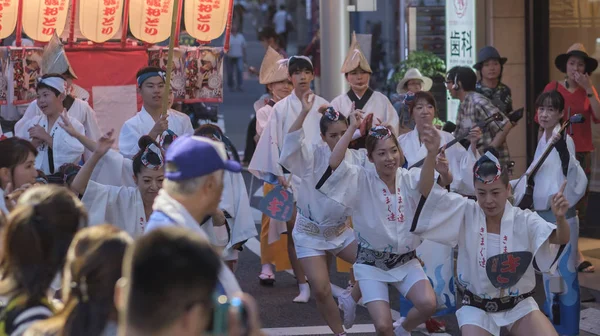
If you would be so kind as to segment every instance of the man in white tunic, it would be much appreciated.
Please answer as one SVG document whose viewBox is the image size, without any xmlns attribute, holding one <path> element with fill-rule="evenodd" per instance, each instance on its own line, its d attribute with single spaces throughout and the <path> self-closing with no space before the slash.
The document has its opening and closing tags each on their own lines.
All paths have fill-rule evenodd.
<svg viewBox="0 0 600 336">
<path fill-rule="evenodd" d="M 347 56 L 341 70 L 351 87 L 349 91 L 333 99 L 331 103 L 335 110 L 345 114 L 347 116 L 355 109 L 361 110 L 368 114 L 373 114 L 373 119 L 376 124 L 384 124 L 392 126 L 392 130 L 395 134 L 399 134 L 399 118 L 394 108 L 388 98 L 382 93 L 372 90 L 369 86 L 372 70 L 356 39 L 356 35 L 353 33 L 352 38 L 352 42 Z M 352 147 L 355 148 L 364 148 L 364 137 L 356 140 Z"/>
<path fill-rule="evenodd" d="M 99 128 L 95 112 L 88 104 L 89 93 L 82 88 L 73 83 L 73 80 L 78 78 L 70 64 L 62 45 L 56 35 L 45 48 L 42 57 L 42 71 L 45 75 L 53 73 L 62 74 L 67 83 L 67 95 L 63 101 L 63 105 L 66 109 L 69 116 L 74 118 L 84 126 L 85 132 L 85 136 L 95 141 L 102 135 Z M 42 115 L 42 112 L 38 106 L 37 99 L 30 103 L 21 119 L 15 125 L 15 133 L 21 133 L 27 122 L 36 117 Z M 91 152 L 86 152 L 86 154 L 91 154 Z"/>
<path fill-rule="evenodd" d="M 208 215 L 214 214 L 218 208 L 223 190 L 223 176 L 225 170 L 234 173 L 239 173 L 241 169 L 240 163 L 228 159 L 224 145 L 204 137 L 192 136 L 184 136 L 173 142 L 166 155 L 166 171 L 162 189 L 156 198 L 153 207 L 154 211 L 149 219 L 145 234 L 161 227 L 176 226 L 183 227 L 210 240 L 213 245 L 225 246 L 229 240 L 225 231 L 225 237 L 219 236 L 218 231 L 206 226 L 208 224 L 201 225 Z M 240 288 L 233 274 L 228 267 L 222 265 L 218 280 L 228 296 L 239 292 Z"/>
<path fill-rule="evenodd" d="M 147 67 L 140 70 L 137 74 L 138 91 L 142 98 L 143 102 L 143 107 L 137 114 L 125 122 L 120 132 L 119 141 L 119 150 L 126 158 L 132 158 L 139 150 L 138 141 L 142 135 L 148 135 L 163 147 L 165 140 L 168 143 L 178 136 L 189 135 L 193 135 L 193 130 L 190 118 L 183 113 L 170 109 L 163 115 L 162 97 L 165 93 L 165 73 L 162 69 L 154 67 Z"/>
</svg>

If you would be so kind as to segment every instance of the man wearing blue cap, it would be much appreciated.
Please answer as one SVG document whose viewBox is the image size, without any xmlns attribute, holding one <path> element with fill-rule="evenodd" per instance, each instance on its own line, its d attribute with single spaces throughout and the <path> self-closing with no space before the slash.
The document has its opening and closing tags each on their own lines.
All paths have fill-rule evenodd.
<svg viewBox="0 0 600 336">
<path fill-rule="evenodd" d="M 228 160 L 224 145 L 204 137 L 194 136 L 184 136 L 176 139 L 171 145 L 166 153 L 165 178 L 162 189 L 154 201 L 153 210 L 146 227 L 145 234 L 161 227 L 174 226 L 184 227 L 199 234 L 214 245 L 225 246 L 229 238 L 224 225 L 220 225 L 205 223 L 208 217 L 217 213 L 223 189 L 223 178 L 224 170 L 236 173 L 242 171 L 239 162 Z M 219 276 L 219 281 L 227 295 L 239 292 L 240 288 L 233 274 L 228 267 L 222 266 Z M 213 223 L 218 222 L 213 215 Z"/>
</svg>

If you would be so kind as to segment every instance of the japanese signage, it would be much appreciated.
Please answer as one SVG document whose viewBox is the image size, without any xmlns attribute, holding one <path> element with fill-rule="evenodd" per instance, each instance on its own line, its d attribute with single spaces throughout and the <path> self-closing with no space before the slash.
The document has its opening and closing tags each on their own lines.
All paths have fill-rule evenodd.
<svg viewBox="0 0 600 336">
<path fill-rule="evenodd" d="M 486 267 L 486 273 L 493 286 L 497 288 L 507 289 L 516 285 L 525 273 L 529 266 L 533 257 L 532 253 L 527 251 L 515 252 L 506 252 L 493 256 L 487 260 Z"/>
<path fill-rule="evenodd" d="M 476 37 L 475 0 L 448 0 L 446 3 L 446 62 L 448 70 L 456 66 L 463 66 L 472 67 L 476 62 L 476 57 L 477 53 L 476 46 Z M 457 110 L 460 103 L 459 100 L 452 99 L 448 93 L 448 106 L 447 117 L 448 121 L 456 122 Z"/>
<path fill-rule="evenodd" d="M 170 34 L 174 1 L 178 0 L 130 0 L 129 13 L 129 18 L 130 30 L 134 37 L 148 43 L 156 43 L 164 41 L 169 38 Z"/>
<path fill-rule="evenodd" d="M 294 204 L 294 198 L 291 192 L 278 185 L 266 195 L 263 198 L 259 204 L 259 210 L 271 218 L 280 221 L 289 221 L 293 214 Z"/>
<path fill-rule="evenodd" d="M 81 33 L 85 38 L 97 43 L 101 43 L 113 38 L 119 30 L 121 22 L 123 7 L 123 0 L 79 0 L 79 22 Z"/>
<path fill-rule="evenodd" d="M 41 48 L 9 48 L 9 55 L 13 73 L 13 104 L 23 104 L 33 101 L 37 96 L 36 90 L 37 80 L 41 75 L 41 65 L 43 49 Z"/>
<path fill-rule="evenodd" d="M 18 4 L 18 0 L 0 0 L 0 39 L 6 38 L 12 34 L 15 29 L 17 20 Z"/>
<path fill-rule="evenodd" d="M 184 19 L 186 31 L 192 36 L 198 40 L 207 42 L 215 39 L 222 35 L 226 26 L 232 0 L 185 0 Z"/>
<path fill-rule="evenodd" d="M 205 47 L 183 47 L 174 50 L 171 82 L 171 86 L 176 100 L 188 103 L 199 102 L 223 102 L 223 54 L 221 48 Z M 149 55 L 149 65 L 159 67 L 166 70 L 168 54 L 168 48 L 153 48 L 148 51 Z"/>
<path fill-rule="evenodd" d="M 30 38 L 36 41 L 45 42 L 49 41 L 55 32 L 60 36 L 64 29 L 66 24 L 70 0 L 28 0 L 23 2 L 23 31 Z M 8 0 L 0 0 L 4 4 Z M 9 0 L 12 2 L 16 2 L 16 0 Z"/>
</svg>

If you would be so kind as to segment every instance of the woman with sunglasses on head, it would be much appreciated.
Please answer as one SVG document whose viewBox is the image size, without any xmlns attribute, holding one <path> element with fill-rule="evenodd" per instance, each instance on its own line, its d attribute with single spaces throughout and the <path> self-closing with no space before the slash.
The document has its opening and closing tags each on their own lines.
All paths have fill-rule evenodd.
<svg viewBox="0 0 600 336">
<path fill-rule="evenodd" d="M 575 205 L 584 195 L 587 187 L 588 181 L 584 171 L 576 158 L 576 146 L 573 140 L 564 130 L 560 133 L 564 114 L 565 102 L 562 95 L 557 91 L 548 91 L 539 95 L 536 101 L 536 110 L 539 124 L 543 132 L 538 144 L 533 160 L 525 175 L 521 179 L 512 181 L 515 197 L 515 206 L 531 207 L 542 218 L 551 223 L 558 222 L 550 206 L 552 198 L 560 189 L 562 184 L 566 182 L 563 195 L 571 206 L 565 215 L 570 228 L 570 242 L 563 247 L 549 271 L 543 269 L 545 295 L 546 293 L 545 313 L 550 318 L 559 334 L 564 335 L 579 335 L 580 300 L 579 283 L 577 277 L 579 224 Z M 550 153 L 532 177 L 533 171 L 549 147 Z M 526 192 L 530 175 L 533 179 L 533 189 L 531 193 Z M 567 284 L 563 288 L 555 286 L 558 281 Z M 522 204 L 522 200 L 527 201 L 528 205 Z"/>
<path fill-rule="evenodd" d="M 421 195 L 430 191 L 434 183 L 433 175 L 440 142 L 439 133 L 430 125 L 425 125 L 422 138 L 428 152 L 422 169 L 407 170 L 401 167 L 404 162 L 403 154 L 396 137 L 390 129 L 384 126 L 376 126 L 369 131 L 366 140 L 367 158 L 374 164 L 375 169 L 354 165 L 344 159 L 353 134 L 357 129 L 361 119 L 360 114 L 355 112 L 350 117 L 350 126 L 336 145 L 329 160 L 329 168 L 322 178 L 323 184 L 317 188 L 328 197 L 352 210 L 354 229 L 357 234 L 359 246 L 354 271 L 365 303 L 374 322 L 377 333 L 381 335 L 410 335 L 410 331 L 425 321 L 435 312 L 436 304 L 435 293 L 414 251 L 420 243 L 420 238 L 408 232 Z M 393 285 L 414 304 L 414 308 L 408 313 L 406 319 L 394 329 L 389 303 L 388 284 Z"/>
<path fill-rule="evenodd" d="M 351 264 L 356 261 L 357 244 L 353 229 L 347 226 L 347 220 L 351 213 L 351 209 L 325 196 L 315 188 L 329 167 L 329 161 L 333 149 L 348 128 L 347 118 L 331 106 L 323 105 L 318 110 L 322 114 L 319 125 L 321 137 L 324 143 L 318 144 L 310 143 L 306 138 L 303 125 L 314 104 L 308 101 L 309 91 L 301 98 L 302 111 L 285 136 L 280 163 L 301 180 L 296 191 L 297 205 L 296 221 L 292 233 L 298 259 L 306 273 L 317 302 L 317 307 L 331 329 L 337 335 L 345 335 L 341 319 L 331 292 L 328 269 L 327 252 Z M 353 164 L 363 166 L 368 165 L 364 151 L 347 150 L 344 159 Z M 349 319 L 354 320 L 354 316 L 345 316 L 344 326 L 349 329 L 353 321 L 345 321 Z M 356 286 L 353 291 L 358 301 L 359 291 Z"/>
<path fill-rule="evenodd" d="M 510 187 L 507 170 L 500 165 L 495 149 L 489 149 L 478 161 L 473 168 L 474 184 L 477 194 L 477 202 L 440 188 L 434 188 L 428 193 L 423 194 L 411 231 L 426 239 L 453 246 L 458 246 L 457 273 L 456 281 L 458 293 L 463 305 L 456 313 L 462 335 L 500 335 L 500 327 L 507 327 L 511 335 L 558 335 L 548 318 L 541 312 L 532 296 L 536 281 L 532 260 L 534 256 L 546 260 L 555 252 L 551 244 L 566 244 L 569 240 L 569 226 L 565 216 L 570 205 L 564 195 L 565 181 L 550 201 L 553 214 L 557 218 L 556 225 L 548 222 L 535 213 L 514 207 L 509 202 Z"/>
<path fill-rule="evenodd" d="M 442 164 L 443 170 L 435 172 L 436 179 L 440 185 L 460 194 L 471 197 L 475 195 L 473 183 L 472 167 L 480 156 L 477 150 L 477 143 L 481 137 L 481 132 L 479 128 L 474 128 L 469 135 L 470 146 L 467 151 L 461 144 L 456 144 L 443 150 L 438 159 Z M 456 308 L 452 278 L 453 274 L 453 248 L 425 239 L 416 251 L 419 258 L 423 261 L 425 272 L 432 281 L 438 300 L 438 311 L 436 315 L 441 316 L 454 312 Z M 413 130 L 399 136 L 398 141 L 407 161 L 408 167 L 412 167 L 427 156 L 427 149 L 422 140 L 425 125 L 433 125 L 433 121 L 437 114 L 436 102 L 432 94 L 426 91 L 421 91 L 414 94 L 414 98 L 409 105 L 409 114 L 415 125 Z M 433 319 L 426 321 L 426 326 L 429 332 L 444 331 L 443 323 Z M 438 130 L 441 138 L 441 146 L 445 145 L 455 139 L 452 134 Z M 401 314 L 406 314 L 411 305 L 401 298 Z"/>
</svg>

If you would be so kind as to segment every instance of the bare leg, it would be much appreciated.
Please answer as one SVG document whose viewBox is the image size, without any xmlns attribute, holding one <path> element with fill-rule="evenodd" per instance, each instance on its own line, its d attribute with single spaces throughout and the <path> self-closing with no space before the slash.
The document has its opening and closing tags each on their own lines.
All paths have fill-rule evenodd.
<svg viewBox="0 0 600 336">
<path fill-rule="evenodd" d="M 295 247 L 292 234 L 295 222 L 296 216 L 296 209 L 294 209 L 294 214 L 291 219 L 287 223 L 287 245 L 289 258 L 292 266 L 293 271 L 299 285 L 300 293 L 293 301 L 300 303 L 305 303 L 309 301 L 310 297 L 310 290 L 306 281 L 306 277 L 301 265 L 298 259 L 297 259 Z"/>
<path fill-rule="evenodd" d="M 461 335 L 466 336 L 492 336 L 492 334 L 478 326 L 472 325 L 464 325 L 461 329 Z"/>
<path fill-rule="evenodd" d="M 535 310 L 525 316 L 514 323 L 510 330 L 511 335 L 520 336 L 549 336 L 558 335 L 555 329 L 551 323 L 545 315 L 539 310 Z"/>
<path fill-rule="evenodd" d="M 437 307 L 437 303 L 435 293 L 428 279 L 417 281 L 410 289 L 406 296 L 413 304 L 414 306 L 408 313 L 402 325 L 404 329 L 408 331 L 412 330 L 422 323 L 423 323 L 433 315 Z"/>
<path fill-rule="evenodd" d="M 394 332 L 392 324 L 393 323 L 391 313 L 390 306 L 388 302 L 384 301 L 373 301 L 366 304 L 368 310 L 370 315 L 373 320 L 377 335 L 393 336 Z"/>
<path fill-rule="evenodd" d="M 356 257 L 358 246 L 357 241 L 354 241 L 338 254 L 337 257 L 347 262 L 352 264 L 356 261 Z M 353 298 L 355 302 L 358 302 L 362 296 L 360 291 L 360 287 L 355 285 L 352 289 L 351 293 Z M 353 279 L 353 272 L 352 277 Z"/>
<path fill-rule="evenodd" d="M 300 262 L 310 282 L 312 291 L 314 292 L 318 310 L 328 325 L 335 334 L 343 333 L 344 331 L 339 312 L 337 309 L 335 301 L 332 295 L 329 274 L 327 271 L 327 262 L 328 256 L 314 256 L 316 257 L 301 258 Z"/>
</svg>

